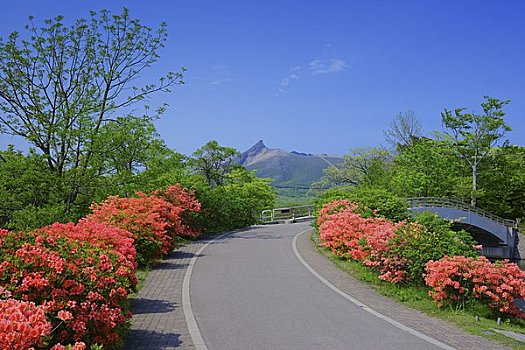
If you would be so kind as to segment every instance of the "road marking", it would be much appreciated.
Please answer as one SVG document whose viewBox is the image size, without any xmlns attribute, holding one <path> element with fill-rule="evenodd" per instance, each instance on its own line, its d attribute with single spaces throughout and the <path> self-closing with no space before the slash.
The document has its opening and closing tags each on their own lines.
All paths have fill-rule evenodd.
<svg viewBox="0 0 525 350">
<path fill-rule="evenodd" d="M 193 311 L 191 306 L 190 291 L 190 282 L 193 268 L 201 252 L 209 245 L 219 239 L 234 232 L 227 232 L 220 235 L 204 244 L 195 254 L 191 260 L 186 270 L 183 281 L 182 290 L 182 304 L 187 326 L 193 342 L 193 344 L 196 350 L 206 350 L 208 349 L 202 337 L 194 316 Z"/>
<path fill-rule="evenodd" d="M 342 291 L 332 284 L 313 269 L 301 256 L 297 248 L 297 239 L 300 235 L 313 230 L 312 227 L 295 235 L 292 242 L 292 247 L 295 255 L 305 268 L 324 284 L 335 292 L 351 302 L 362 309 L 402 330 L 403 330 L 444 350 L 456 350 L 454 348 L 415 330 L 372 309 L 358 300 Z"/>
</svg>

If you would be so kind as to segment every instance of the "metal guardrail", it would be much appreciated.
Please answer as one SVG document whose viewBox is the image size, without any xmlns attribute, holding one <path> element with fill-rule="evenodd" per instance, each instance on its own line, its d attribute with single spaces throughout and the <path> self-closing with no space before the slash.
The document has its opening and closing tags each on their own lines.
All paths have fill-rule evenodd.
<svg viewBox="0 0 525 350">
<path fill-rule="evenodd" d="M 420 207 L 426 208 L 429 207 L 442 207 L 456 209 L 474 213 L 480 216 L 488 218 L 507 227 L 518 228 L 518 222 L 513 220 L 504 219 L 492 213 L 482 209 L 463 202 L 457 200 L 433 197 L 417 197 L 413 198 L 406 198 L 411 208 Z"/>
<path fill-rule="evenodd" d="M 314 205 L 307 205 L 305 206 L 300 206 L 263 210 L 260 215 L 260 220 L 264 223 L 273 222 L 281 220 L 295 220 L 299 219 L 312 218 L 314 210 Z"/>
</svg>

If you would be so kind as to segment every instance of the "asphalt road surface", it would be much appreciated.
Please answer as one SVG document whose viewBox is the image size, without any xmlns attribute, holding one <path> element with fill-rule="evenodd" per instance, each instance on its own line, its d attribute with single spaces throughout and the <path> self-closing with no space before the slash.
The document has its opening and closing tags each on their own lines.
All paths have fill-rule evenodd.
<svg viewBox="0 0 525 350">
<path fill-rule="evenodd" d="M 329 288 L 315 277 L 296 257 L 292 249 L 292 241 L 295 235 L 309 228 L 309 223 L 274 225 L 247 229 L 222 238 L 209 245 L 198 259 L 193 270 L 190 287 L 191 303 L 195 319 L 203 339 L 208 349 L 240 350 L 257 349 L 403 349 L 439 349 L 432 344 L 409 333 L 365 311 Z"/>
</svg>

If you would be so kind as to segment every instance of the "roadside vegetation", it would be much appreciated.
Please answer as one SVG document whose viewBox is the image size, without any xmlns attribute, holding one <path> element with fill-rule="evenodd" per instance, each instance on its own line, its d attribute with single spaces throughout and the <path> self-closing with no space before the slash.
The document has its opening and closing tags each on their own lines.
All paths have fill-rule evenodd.
<svg viewBox="0 0 525 350">
<path fill-rule="evenodd" d="M 446 319 L 475 334 L 499 341 L 519 350 L 525 348 L 524 343 L 506 337 L 493 330 L 505 330 L 525 334 L 525 313 L 515 304 L 525 298 L 525 273 L 515 263 L 508 261 L 491 261 L 480 255 L 480 245 L 466 232 L 430 213 L 423 213 L 413 218 L 407 210 L 409 197 L 434 197 L 456 199 L 492 212 L 501 217 L 514 220 L 525 218 L 525 147 L 510 144 L 503 136 L 512 129 L 505 122 L 504 106 L 510 102 L 485 96 L 480 114 L 467 112 L 464 108 L 443 111 L 441 118 L 443 130 L 431 132 L 429 136 L 424 136 L 422 124 L 413 111 L 399 113 L 385 132 L 385 137 L 392 148 L 361 148 L 352 150 L 339 165 L 327 168 L 322 179 L 311 188 L 317 194 L 315 225 L 318 231 L 319 251 L 332 259 L 335 264 L 355 277 L 370 284 L 381 293 L 427 313 Z"/>
<path fill-rule="evenodd" d="M 320 251 L 331 259 L 335 264 L 355 277 L 370 284 L 381 293 L 430 314 L 450 320 L 470 332 L 503 342 L 516 348 L 525 348 L 524 344 L 496 333 L 493 329 L 502 329 L 520 333 L 525 332 L 525 312 L 518 308 L 515 301 L 525 298 L 525 273 L 514 263 L 507 261 L 492 262 L 479 254 L 479 246 L 467 232 L 451 230 L 451 224 L 431 213 L 425 212 L 412 219 L 408 214 L 406 202 L 388 192 L 362 188 L 345 191 L 341 189 L 327 193 L 319 199 L 317 217 L 315 222 L 318 232 L 317 242 Z"/>
<path fill-rule="evenodd" d="M 168 91 L 183 83 L 184 68 L 141 86 L 132 85 L 160 58 L 158 53 L 166 43 L 165 23 L 154 29 L 144 26 L 125 9 L 118 15 L 107 11 L 91 12 L 89 18 L 68 23 L 61 16 L 45 21 L 41 27 L 32 17 L 24 33 L 12 33 L 7 40 L 0 42 L 0 133 L 23 139 L 31 147 L 27 153 L 10 146 L 0 152 L 0 349 L 122 349 L 131 314 L 129 299 L 137 290 L 152 266 L 183 242 L 211 233 L 247 226 L 257 222 L 256 212 L 274 205 L 275 193 L 267 181 L 234 164 L 238 151 L 211 141 L 187 157 L 168 148 L 155 129 L 153 122 L 166 110 L 164 105 L 151 110 L 144 102 L 149 95 Z M 136 114 L 142 108 L 145 114 Z"/>
</svg>

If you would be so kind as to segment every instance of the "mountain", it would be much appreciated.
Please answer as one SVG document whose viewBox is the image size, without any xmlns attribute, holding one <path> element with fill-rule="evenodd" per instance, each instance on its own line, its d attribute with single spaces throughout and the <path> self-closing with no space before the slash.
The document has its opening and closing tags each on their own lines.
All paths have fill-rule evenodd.
<svg viewBox="0 0 525 350">
<path fill-rule="evenodd" d="M 307 190 L 312 183 L 320 179 L 323 174 L 323 170 L 330 165 L 335 165 L 342 161 L 342 157 L 338 156 L 324 155 L 316 155 L 294 151 L 290 152 L 280 149 L 268 148 L 261 139 L 254 145 L 246 151 L 242 153 L 238 160 L 239 164 L 245 167 L 249 170 L 256 170 L 256 175 L 260 177 L 270 178 L 274 179 L 273 186 L 284 189 L 290 189 Z"/>
</svg>

